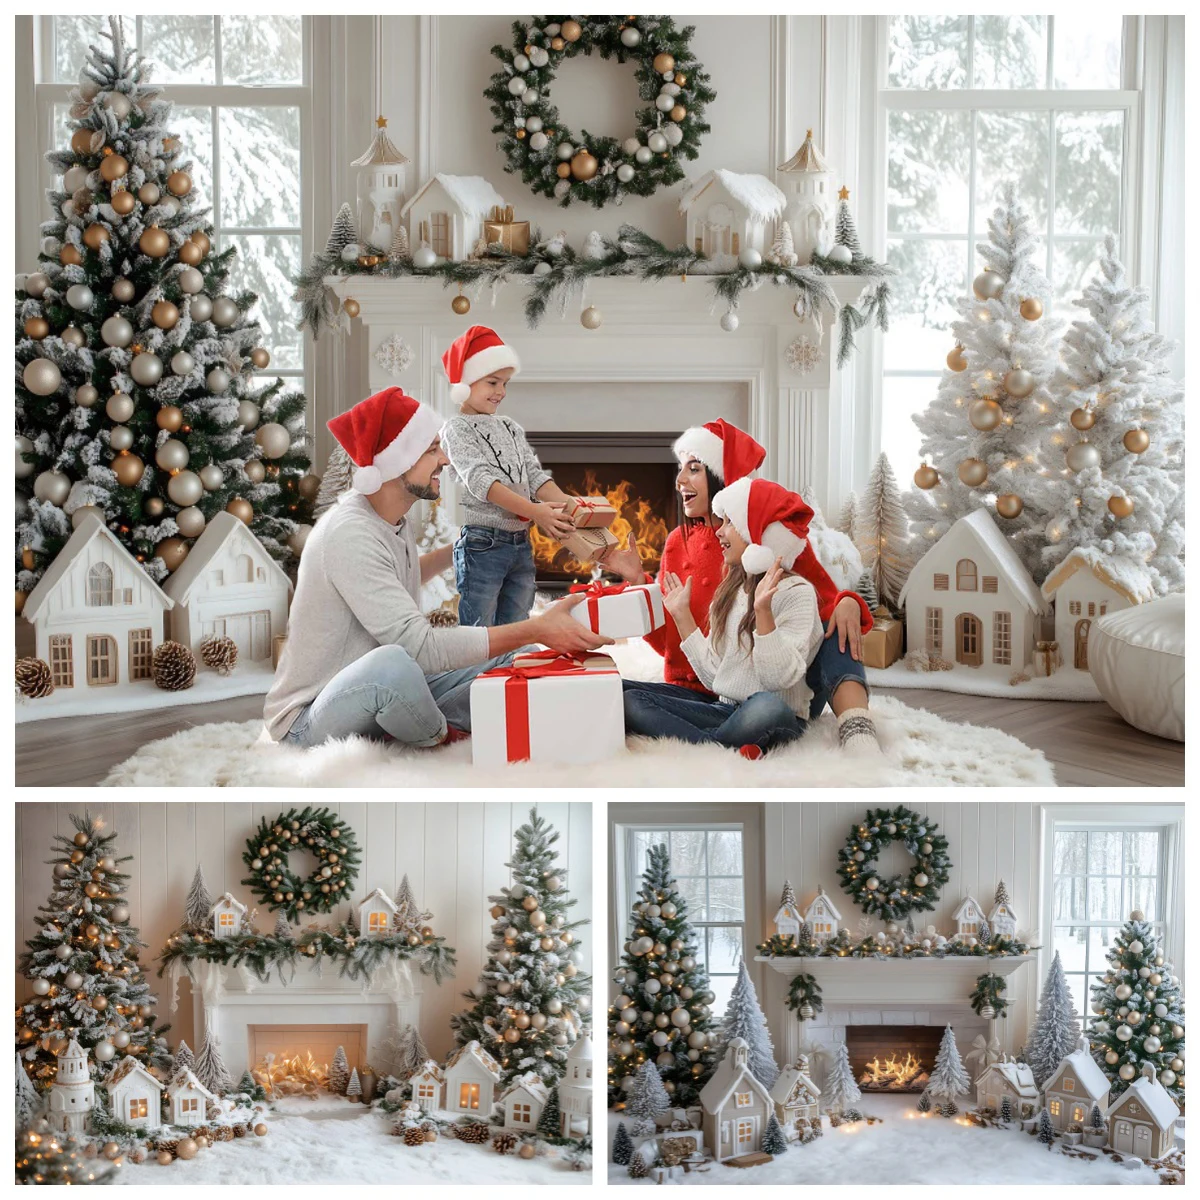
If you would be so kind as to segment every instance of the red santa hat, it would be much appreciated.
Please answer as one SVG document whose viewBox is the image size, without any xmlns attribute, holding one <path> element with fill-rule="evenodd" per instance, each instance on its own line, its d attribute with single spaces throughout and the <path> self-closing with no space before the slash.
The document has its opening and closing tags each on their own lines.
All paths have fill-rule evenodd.
<svg viewBox="0 0 1200 1200">
<path fill-rule="evenodd" d="M 496 371 L 506 368 L 513 368 L 515 372 L 520 370 L 520 361 L 515 351 L 505 344 L 493 329 L 476 324 L 452 343 L 441 359 L 451 386 L 450 396 L 453 403 L 460 404 L 469 396 L 471 384 Z"/>
<path fill-rule="evenodd" d="M 353 480 L 354 489 L 366 495 L 377 493 L 384 483 L 399 477 L 417 462 L 440 432 L 444 421 L 434 409 L 407 395 L 399 387 L 390 387 L 363 400 L 328 422 L 328 428 L 356 465 Z"/>
<path fill-rule="evenodd" d="M 748 434 L 721 418 L 701 426 L 686 429 L 674 443 L 673 449 L 680 462 L 696 459 L 703 463 L 722 483 L 729 485 L 756 470 L 765 459 L 766 450 Z"/>
<path fill-rule="evenodd" d="M 784 568 L 790 571 L 807 546 L 807 534 L 813 511 L 800 496 L 771 481 L 743 478 L 720 491 L 712 500 L 713 513 L 728 520 L 748 544 L 740 562 L 749 575 L 759 575 L 768 571 L 779 558 Z"/>
</svg>

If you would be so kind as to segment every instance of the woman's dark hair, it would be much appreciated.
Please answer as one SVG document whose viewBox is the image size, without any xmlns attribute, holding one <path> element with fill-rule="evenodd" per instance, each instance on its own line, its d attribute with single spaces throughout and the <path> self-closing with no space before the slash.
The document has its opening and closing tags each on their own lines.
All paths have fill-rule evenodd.
<svg viewBox="0 0 1200 1200">
<path fill-rule="evenodd" d="M 685 542 L 690 527 L 706 523 L 703 518 L 689 518 L 684 514 L 682 498 L 676 490 L 677 515 L 677 524 L 681 527 Z M 708 489 L 708 496 L 710 511 L 713 497 L 724 488 L 724 484 L 713 472 L 709 467 L 705 466 L 704 470 Z"/>
</svg>

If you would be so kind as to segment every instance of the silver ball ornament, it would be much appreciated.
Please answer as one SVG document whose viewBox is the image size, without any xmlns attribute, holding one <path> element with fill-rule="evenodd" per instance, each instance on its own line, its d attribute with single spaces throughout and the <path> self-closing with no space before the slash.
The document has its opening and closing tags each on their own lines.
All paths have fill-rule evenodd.
<svg viewBox="0 0 1200 1200">
<path fill-rule="evenodd" d="M 669 146 L 674 147 L 678 146 L 683 140 L 683 132 L 679 125 L 671 122 L 663 126 L 662 132 Z"/>
<path fill-rule="evenodd" d="M 50 286 L 50 279 L 45 273 L 40 271 L 29 274 L 25 279 L 24 288 L 28 295 L 35 298 L 40 298 Z"/>
<path fill-rule="evenodd" d="M 183 537 L 197 537 L 203 532 L 206 522 L 205 518 L 201 510 L 195 507 L 183 508 L 177 515 L 175 519 L 180 533 Z"/>
<path fill-rule="evenodd" d="M 125 451 L 132 448 L 134 441 L 133 431 L 127 426 L 117 424 L 110 432 L 110 446 L 117 451 Z"/>
<path fill-rule="evenodd" d="M 87 186 L 89 171 L 81 165 L 74 165 L 67 170 L 63 177 L 63 191 L 71 194 Z"/>
<path fill-rule="evenodd" d="M 144 352 L 135 356 L 130 367 L 130 374 L 136 383 L 142 386 L 149 387 L 157 385 L 162 379 L 164 369 L 162 361 L 154 353 Z"/>
<path fill-rule="evenodd" d="M 224 474 L 220 467 L 210 463 L 200 469 L 199 474 L 202 484 L 207 491 L 214 491 L 219 489 L 224 481 Z"/>
<path fill-rule="evenodd" d="M 628 26 L 620 32 L 620 38 L 623 45 L 628 48 L 633 48 L 639 45 L 642 39 L 641 33 L 636 27 Z"/>
<path fill-rule="evenodd" d="M 130 396 L 122 392 L 115 392 L 106 403 L 106 414 L 113 421 L 119 423 L 127 422 L 133 416 L 135 409 L 135 404 Z"/>
<path fill-rule="evenodd" d="M 1101 456 L 1096 447 L 1087 442 L 1082 441 L 1071 446 L 1066 454 L 1066 462 L 1069 469 L 1077 473 L 1100 465 Z"/>
<path fill-rule="evenodd" d="M 238 317 L 239 311 L 235 302 L 228 297 L 223 296 L 213 300 L 212 322 L 222 328 L 232 326 Z"/>
<path fill-rule="evenodd" d="M 90 287 L 84 284 L 74 284 L 68 288 L 66 295 L 67 302 L 70 306 L 78 311 L 85 311 L 91 308 L 94 301 L 94 295 Z"/>
<path fill-rule="evenodd" d="M 104 96 L 104 104 L 119 121 L 129 116 L 132 109 L 132 103 L 127 95 L 123 92 L 111 91 Z"/>
<path fill-rule="evenodd" d="M 761 252 L 753 247 L 747 247 L 740 252 L 739 257 L 739 262 L 741 266 L 747 269 L 756 269 L 762 265 L 763 259 Z"/>
<path fill-rule="evenodd" d="M 618 167 L 616 172 L 618 180 L 623 183 L 629 183 L 634 177 L 636 172 L 633 166 L 624 162 Z"/>
<path fill-rule="evenodd" d="M 130 344 L 133 338 L 134 332 L 131 322 L 120 316 L 112 316 L 105 320 L 101 327 L 101 338 L 108 346 L 122 348 Z"/>
<path fill-rule="evenodd" d="M 71 482 L 68 476 L 61 472 L 51 470 L 40 473 L 35 480 L 34 487 L 34 496 L 39 500 L 60 506 L 66 501 L 70 493 Z"/>
<path fill-rule="evenodd" d="M 48 980 L 40 978 L 33 981 L 32 988 L 34 994 L 44 996 L 48 994 L 51 986 Z"/>
<path fill-rule="evenodd" d="M 206 376 L 206 386 L 211 394 L 220 394 L 228 388 L 230 383 L 230 374 L 222 368 L 217 367 L 209 371 Z"/>
<path fill-rule="evenodd" d="M 653 159 L 653 153 L 648 146 L 639 146 L 634 155 L 636 162 L 642 165 L 648 165 Z"/>
<path fill-rule="evenodd" d="M 82 975 L 78 972 L 71 971 L 65 976 L 63 982 L 65 987 L 69 990 L 75 990 L 82 986 L 83 980 Z"/>
<path fill-rule="evenodd" d="M 173 355 L 170 362 L 171 369 L 174 374 L 180 376 L 190 374 L 195 367 L 194 357 L 186 351 L 180 350 Z"/>
<path fill-rule="evenodd" d="M 291 435 L 284 425 L 274 422 L 270 422 L 258 428 L 255 440 L 265 457 L 274 459 L 284 456 L 291 447 Z"/>
<path fill-rule="evenodd" d="M 112 1042 L 107 1040 L 103 1040 L 94 1045 L 92 1053 L 98 1062 L 108 1062 L 116 1055 L 116 1049 Z"/>
<path fill-rule="evenodd" d="M 977 298 L 981 300 L 993 299 L 999 296 L 1005 286 L 1005 282 L 998 273 L 985 269 L 973 282 L 973 289 Z"/>
<path fill-rule="evenodd" d="M 726 312 L 720 319 L 720 327 L 726 332 L 733 332 L 738 329 L 740 322 L 736 313 L 730 312 Z"/>
<path fill-rule="evenodd" d="M 237 424 L 247 430 L 253 429 L 258 425 L 261 415 L 259 407 L 250 400 L 243 400 L 239 404 L 237 412 Z"/>
<path fill-rule="evenodd" d="M 182 470 L 170 478 L 167 488 L 169 497 L 172 502 L 183 508 L 195 505 L 203 496 L 204 488 L 198 475 L 190 470 Z"/>
<path fill-rule="evenodd" d="M 211 302 L 206 295 L 203 299 L 207 302 L 207 311 L 202 315 L 197 314 L 195 307 L 200 298 L 200 294 L 204 286 L 204 278 L 202 273 L 194 267 L 188 266 L 177 275 L 177 281 L 182 292 L 194 297 L 192 304 L 192 316 L 194 320 L 207 320 L 211 312 Z"/>
<path fill-rule="evenodd" d="M 190 456 L 187 446 L 181 441 L 173 439 L 168 439 L 157 448 L 155 455 L 155 462 L 162 469 L 168 471 L 175 471 L 182 470 L 188 463 Z"/>
<path fill-rule="evenodd" d="M 61 372 L 56 364 L 47 359 L 38 358 L 30 361 L 24 368 L 22 378 L 25 387 L 36 396 L 49 396 L 57 390 L 61 382 Z"/>
</svg>

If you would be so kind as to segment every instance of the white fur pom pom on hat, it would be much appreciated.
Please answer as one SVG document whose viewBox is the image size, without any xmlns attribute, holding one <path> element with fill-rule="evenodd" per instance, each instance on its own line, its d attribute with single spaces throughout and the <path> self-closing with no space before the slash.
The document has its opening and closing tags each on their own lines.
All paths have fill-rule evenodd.
<svg viewBox="0 0 1200 1200">
<path fill-rule="evenodd" d="M 379 491 L 384 481 L 380 469 L 372 464 L 364 467 L 359 467 L 355 469 L 352 480 L 354 490 L 366 495 L 374 494 Z"/>
<path fill-rule="evenodd" d="M 460 405 L 466 401 L 470 395 L 470 385 L 462 382 L 458 382 L 450 385 L 450 398 L 452 403 Z"/>
<path fill-rule="evenodd" d="M 742 554 L 741 561 L 744 570 L 750 575 L 758 575 L 767 573 L 775 564 L 776 560 L 779 556 L 767 546 L 756 544 L 750 544 Z"/>
</svg>

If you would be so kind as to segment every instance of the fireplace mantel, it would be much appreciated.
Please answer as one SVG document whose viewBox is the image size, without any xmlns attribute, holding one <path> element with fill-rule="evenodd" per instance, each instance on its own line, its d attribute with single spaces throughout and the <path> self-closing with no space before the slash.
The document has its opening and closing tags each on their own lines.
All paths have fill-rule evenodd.
<svg viewBox="0 0 1200 1200">
<path fill-rule="evenodd" d="M 485 287 L 467 319 L 450 311 L 452 291 L 430 277 L 328 276 L 325 282 L 339 298 L 357 300 L 367 337 L 368 380 L 372 391 L 397 383 L 447 416 L 452 412 L 440 355 L 470 320 L 493 324 L 520 346 L 523 382 L 578 383 L 738 382 L 748 389 L 749 431 L 768 448 L 763 474 L 793 488 L 812 483 L 821 497 L 840 454 L 833 445 L 840 423 L 830 412 L 838 400 L 837 372 L 831 361 L 836 354 L 837 321 L 833 313 L 824 313 L 821 362 L 809 373 L 799 374 L 784 361 L 787 347 L 798 334 L 818 341 L 814 323 L 799 324 L 792 310 L 793 290 L 768 283 L 743 294 L 738 309 L 739 329 L 727 334 L 717 325 L 724 304 L 714 304 L 710 279 L 699 274 L 652 283 L 620 277 L 597 278 L 586 285 L 584 303 L 599 308 L 604 322 L 596 331 L 580 327 L 578 297 L 569 302 L 563 317 L 554 304 L 535 332 L 526 326 L 523 310 L 531 280 L 518 278 L 492 293 Z M 413 363 L 398 379 L 387 375 L 375 360 L 375 350 L 394 333 L 403 337 L 414 353 Z M 868 277 L 833 276 L 825 278 L 840 305 L 854 303 L 874 281 Z M 696 411 L 695 424 L 722 414 Z"/>
</svg>

